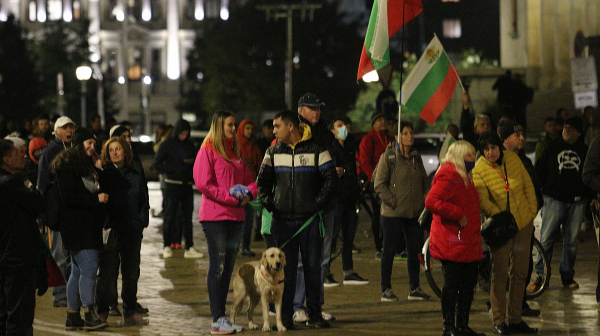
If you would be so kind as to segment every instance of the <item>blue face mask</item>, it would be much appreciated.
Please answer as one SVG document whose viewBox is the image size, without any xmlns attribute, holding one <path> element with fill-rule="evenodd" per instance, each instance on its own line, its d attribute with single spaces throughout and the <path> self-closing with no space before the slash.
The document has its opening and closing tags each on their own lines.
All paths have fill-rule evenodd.
<svg viewBox="0 0 600 336">
<path fill-rule="evenodd" d="M 343 126 L 337 129 L 337 135 L 341 140 L 345 140 L 346 139 L 348 135 L 348 131 L 346 126 Z"/>
<path fill-rule="evenodd" d="M 470 172 L 475 166 L 475 161 L 464 161 L 465 167 L 467 172 Z"/>
</svg>

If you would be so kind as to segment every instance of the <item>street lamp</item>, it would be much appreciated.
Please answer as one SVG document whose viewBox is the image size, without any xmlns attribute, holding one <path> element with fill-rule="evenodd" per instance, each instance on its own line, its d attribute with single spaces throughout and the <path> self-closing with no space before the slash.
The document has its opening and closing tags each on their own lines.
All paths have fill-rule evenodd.
<svg viewBox="0 0 600 336">
<path fill-rule="evenodd" d="M 86 65 L 81 65 L 76 70 L 76 75 L 77 79 L 81 82 L 81 123 L 82 127 L 86 127 L 87 118 L 86 107 L 87 82 L 91 78 L 92 72 L 92 68 Z"/>
</svg>

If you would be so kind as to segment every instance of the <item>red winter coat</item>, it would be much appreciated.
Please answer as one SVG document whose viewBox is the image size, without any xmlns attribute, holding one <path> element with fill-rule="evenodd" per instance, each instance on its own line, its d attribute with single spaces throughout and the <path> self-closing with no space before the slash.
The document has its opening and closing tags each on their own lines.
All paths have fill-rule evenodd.
<svg viewBox="0 0 600 336">
<path fill-rule="evenodd" d="M 359 146 L 357 172 L 357 174 L 361 174 L 361 169 L 367 176 L 369 181 L 371 181 L 374 169 L 375 169 L 381 156 L 385 151 L 389 143 L 393 142 L 393 137 L 389 136 L 385 130 L 378 132 L 374 129 L 370 129 L 372 130 L 364 136 Z"/>
<path fill-rule="evenodd" d="M 240 150 L 241 158 L 245 161 L 246 165 L 250 171 L 254 180 L 256 180 L 263 158 L 263 156 L 258 145 L 256 145 L 253 139 L 248 139 L 244 137 L 244 126 L 252 120 L 249 119 L 244 119 L 239 125 L 237 132 L 237 137 Z"/>
<path fill-rule="evenodd" d="M 467 187 L 459 173 L 455 169 L 454 164 L 446 163 L 439 170 L 435 176 L 430 190 L 425 201 L 425 206 L 433 215 L 430 236 L 430 252 L 433 258 L 441 260 L 448 260 L 458 262 L 471 262 L 480 260 L 483 256 L 480 229 L 481 225 L 480 218 L 480 208 L 479 195 L 473 182 Z M 459 222 L 465 215 L 467 219 L 467 226 L 461 230 Z"/>
</svg>

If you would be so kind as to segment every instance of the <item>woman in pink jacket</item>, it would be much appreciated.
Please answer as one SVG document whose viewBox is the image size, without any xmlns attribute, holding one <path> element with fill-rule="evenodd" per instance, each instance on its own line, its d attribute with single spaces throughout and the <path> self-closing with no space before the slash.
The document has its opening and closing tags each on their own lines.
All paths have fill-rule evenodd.
<svg viewBox="0 0 600 336">
<path fill-rule="evenodd" d="M 213 117 L 210 130 L 200 149 L 196 158 L 193 171 L 195 183 L 198 190 L 202 195 L 199 214 L 199 219 L 201 223 L 206 237 L 209 257 L 209 267 L 207 281 L 211 313 L 214 321 L 211 325 L 211 333 L 226 334 L 243 331 L 243 327 L 231 323 L 225 316 L 225 308 L 229 285 L 239 247 L 242 229 L 245 219 L 244 206 L 257 196 L 257 187 L 249 170 L 240 156 L 235 129 L 235 117 L 229 112 L 219 111 Z"/>
<path fill-rule="evenodd" d="M 444 275 L 444 285 L 442 292 L 443 336 L 463 335 L 468 336 L 480 336 L 485 334 L 476 333 L 468 327 L 470 310 L 477 278 L 478 262 L 483 256 L 480 231 L 480 212 L 479 194 L 474 184 L 471 171 L 475 164 L 475 149 L 469 142 L 460 140 L 450 146 L 433 180 L 432 187 L 425 200 L 425 206 L 434 215 L 430 235 L 430 250 L 432 257 L 441 261 Z"/>
</svg>

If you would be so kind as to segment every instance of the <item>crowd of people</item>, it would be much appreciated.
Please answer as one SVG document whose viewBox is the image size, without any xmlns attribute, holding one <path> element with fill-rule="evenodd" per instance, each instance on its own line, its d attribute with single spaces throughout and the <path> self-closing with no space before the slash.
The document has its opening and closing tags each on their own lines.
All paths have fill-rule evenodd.
<svg viewBox="0 0 600 336">
<path fill-rule="evenodd" d="M 352 121 L 343 115 L 327 120 L 321 117 L 322 100 L 310 92 L 298 99 L 297 111 L 284 110 L 262 123 L 261 137 L 254 139 L 255 122 L 247 118 L 237 123 L 234 113 L 221 111 L 214 114 L 208 134 L 198 151 L 190 140 L 191 124 L 181 119 L 174 126 L 160 125 L 156 131 L 154 169 L 159 172 L 163 197 L 162 212 L 154 216 L 163 218 L 163 258 L 173 258 L 173 249 L 185 248 L 184 258 L 204 258 L 194 246 L 192 215 L 194 204 L 194 186 L 202 195 L 198 217 L 206 239 L 209 264 L 207 282 L 212 320 L 211 333 L 230 334 L 244 329 L 228 320 L 225 304 L 237 256 L 256 257 L 250 248 L 253 230 L 256 240 L 264 240 L 266 247 L 280 247 L 286 256 L 281 314 L 283 327 L 292 330 L 297 322 L 324 329 L 336 318 L 324 310 L 325 288 L 339 286 L 330 268 L 332 248 L 341 248 L 344 285 L 362 285 L 370 283 L 356 272 L 352 258 L 358 217 L 355 206 L 366 193 L 372 204 L 371 227 L 377 259 L 381 260 L 381 302 L 400 300 L 392 289 L 393 259 L 406 258 L 408 281 L 407 300 L 427 300 L 431 297 L 421 288 L 419 259 L 425 231 L 418 220 L 425 211 L 431 213 L 430 250 L 433 257 L 442 261 L 444 280 L 441 303 L 443 335 L 484 335 L 469 328 L 469 315 L 484 247 L 489 250 L 492 268 L 489 302 L 494 334 L 538 333 L 524 322 L 521 316 L 538 316 L 539 310 L 531 309 L 525 300 L 525 287 L 532 275 L 536 286 L 541 286 L 542 260 L 530 261 L 535 216 L 541 211 L 541 238 L 550 277 L 554 241 L 562 224 L 563 252 L 559 271 L 563 287 L 576 291 L 575 268 L 577 239 L 589 205 L 598 208 L 596 193 L 600 192 L 600 144 L 589 107 L 579 117 L 562 108 L 544 120 L 545 133 L 537 142 L 535 164 L 524 154 L 524 127 L 515 118 L 503 117 L 496 126 L 491 115 L 471 113 L 468 96 L 463 94 L 460 127 L 450 123 L 440 154 L 440 166 L 431 183 L 414 143 L 415 131 L 412 122 L 397 119 L 397 101 L 383 91 L 371 119 L 371 130 L 358 141 L 351 133 Z M 140 253 L 144 228 L 148 226 L 150 213 L 147 181 L 141 161 L 131 143 L 132 123 L 111 121 L 104 132 L 99 115 L 91 117 L 89 129 L 77 126 L 69 117 L 50 118 L 46 114 L 18 130 L 13 124 L 2 127 L 13 131 L 0 140 L 0 205 L 8 223 L 0 229 L 3 251 L 1 257 L 3 298 L 0 310 L 0 332 L 18 331 L 31 336 L 35 301 L 36 280 L 22 275 L 36 273 L 42 278 L 40 255 L 48 247 L 65 282 L 52 288 L 53 306 L 67 309 L 66 330 L 97 330 L 106 328 L 108 316 L 122 316 L 125 325 L 145 325 L 148 311 L 137 302 L 137 285 L 140 274 Z M 501 246 L 483 246 L 480 231 L 482 220 L 509 210 L 518 226 L 518 233 Z M 120 270 L 122 279 L 121 296 L 123 311 L 119 311 L 117 285 Z M 334 247 L 337 235 L 342 237 L 342 247 Z M 600 303 L 600 285 L 595 296 Z"/>
</svg>

